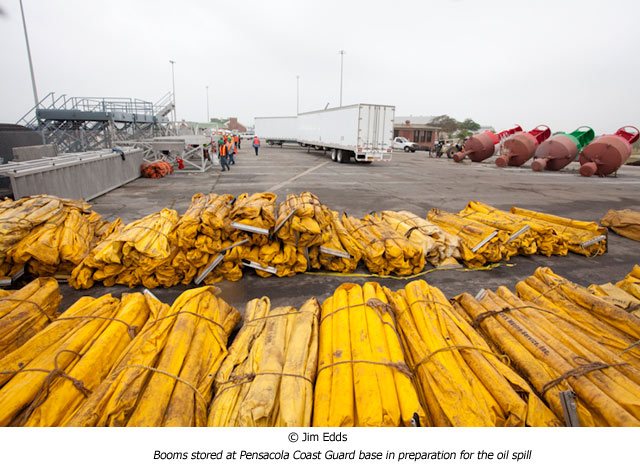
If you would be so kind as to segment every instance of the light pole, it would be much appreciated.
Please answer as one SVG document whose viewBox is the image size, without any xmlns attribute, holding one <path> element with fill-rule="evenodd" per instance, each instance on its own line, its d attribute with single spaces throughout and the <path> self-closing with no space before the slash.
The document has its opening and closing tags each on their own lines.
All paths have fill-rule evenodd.
<svg viewBox="0 0 640 465">
<path fill-rule="evenodd" d="M 206 86 L 206 92 L 207 110 L 207 123 L 211 122 L 210 121 L 209 108 L 209 86 Z"/>
<path fill-rule="evenodd" d="M 346 53 L 343 49 L 338 52 L 341 56 L 341 60 L 340 77 L 340 108 L 342 105 L 342 101 L 343 81 L 343 62 L 344 54 Z"/>
<path fill-rule="evenodd" d="M 296 102 L 297 114 L 299 114 L 299 82 L 300 76 L 298 75 L 296 76 L 297 84 L 297 95 Z"/>
<path fill-rule="evenodd" d="M 176 113 L 175 92 L 175 80 L 174 69 L 175 61 L 171 60 L 169 60 L 170 64 L 171 64 L 172 74 L 172 89 L 173 111 L 173 116 L 174 132 L 175 130 L 177 135 L 177 132 L 176 120 L 177 118 Z"/>
<path fill-rule="evenodd" d="M 26 23 L 23 6 L 22 0 L 20 0 L 20 5 L 21 13 L 26 44 L 31 77 L 32 87 L 35 105 L 37 109 L 39 103 L 34 72 L 28 36 Z"/>
</svg>

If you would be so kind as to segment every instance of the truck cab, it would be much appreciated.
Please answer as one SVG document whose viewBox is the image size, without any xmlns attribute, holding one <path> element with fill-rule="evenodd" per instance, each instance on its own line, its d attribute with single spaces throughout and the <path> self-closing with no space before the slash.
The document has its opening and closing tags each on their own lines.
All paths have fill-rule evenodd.
<svg viewBox="0 0 640 465">
<path fill-rule="evenodd" d="M 417 144 L 414 143 L 403 137 L 395 137 L 392 144 L 394 150 L 402 150 L 406 152 L 415 152 L 418 148 Z"/>
</svg>

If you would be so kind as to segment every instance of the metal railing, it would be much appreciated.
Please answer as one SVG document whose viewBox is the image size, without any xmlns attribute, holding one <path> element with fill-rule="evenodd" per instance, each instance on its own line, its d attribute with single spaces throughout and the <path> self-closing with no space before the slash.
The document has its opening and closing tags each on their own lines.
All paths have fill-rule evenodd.
<svg viewBox="0 0 640 465">
<path fill-rule="evenodd" d="M 173 94 L 169 92 L 163 96 L 155 103 L 138 99 L 130 98 L 77 97 L 69 97 L 65 94 L 56 97 L 54 92 L 50 92 L 34 106 L 22 117 L 18 120 L 16 124 L 34 128 L 38 126 L 37 109 L 47 109 L 74 110 L 90 112 L 121 113 L 126 113 L 153 116 L 159 115 L 164 117 L 173 107 Z"/>
</svg>

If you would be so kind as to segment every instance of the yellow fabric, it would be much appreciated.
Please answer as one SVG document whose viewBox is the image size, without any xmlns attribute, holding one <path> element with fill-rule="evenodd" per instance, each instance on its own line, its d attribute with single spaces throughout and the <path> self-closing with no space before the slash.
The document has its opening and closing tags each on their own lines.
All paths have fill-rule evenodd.
<svg viewBox="0 0 640 465">
<path fill-rule="evenodd" d="M 628 209 L 622 210 L 609 210 L 601 220 L 602 225 L 611 229 L 620 235 L 636 241 L 640 241 L 640 211 L 636 211 Z"/>
<path fill-rule="evenodd" d="M 245 313 L 245 323 L 230 348 L 229 353 L 219 370 L 215 380 L 216 395 L 211 406 L 208 426 L 310 426 L 313 401 L 313 387 L 316 373 L 318 350 L 318 320 L 320 309 L 317 299 L 313 298 L 304 303 L 299 310 L 289 306 L 270 309 L 269 298 L 250 300 Z"/>
</svg>

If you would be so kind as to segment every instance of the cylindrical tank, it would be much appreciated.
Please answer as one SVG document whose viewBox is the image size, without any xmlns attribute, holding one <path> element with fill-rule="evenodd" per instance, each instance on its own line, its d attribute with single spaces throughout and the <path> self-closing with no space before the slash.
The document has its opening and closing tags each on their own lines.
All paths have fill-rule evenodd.
<svg viewBox="0 0 640 465">
<path fill-rule="evenodd" d="M 521 132 L 522 128 L 517 124 L 514 128 L 508 129 L 496 134 L 492 131 L 488 130 L 470 137 L 465 143 L 462 151 L 457 153 L 453 157 L 455 162 L 462 162 L 466 156 L 474 162 L 480 162 L 492 156 L 495 150 L 495 146 L 503 139 L 517 132 Z"/>
<path fill-rule="evenodd" d="M 531 166 L 534 171 L 541 171 L 546 170 L 557 171 L 565 167 L 575 159 L 582 149 L 585 146 L 594 139 L 595 133 L 591 127 L 583 126 L 570 133 L 559 132 L 555 134 L 545 141 L 541 143 L 535 152 L 533 161 Z"/>
<path fill-rule="evenodd" d="M 632 150 L 631 144 L 637 141 L 640 136 L 640 132 L 635 126 L 626 126 L 619 129 L 612 135 L 602 135 L 586 146 L 580 156 L 579 160 L 581 165 L 580 170 L 580 174 L 584 176 L 591 176 L 595 174 L 599 176 L 606 176 L 615 172 L 625 163 L 631 154 Z"/>
<path fill-rule="evenodd" d="M 545 125 L 540 125 L 530 131 L 526 132 L 519 132 L 507 138 L 501 146 L 500 155 L 495 161 L 496 165 L 500 167 L 513 166 L 520 166 L 529 160 L 533 155 L 537 147 L 544 141 L 550 137 L 551 131 L 549 127 Z"/>
</svg>

